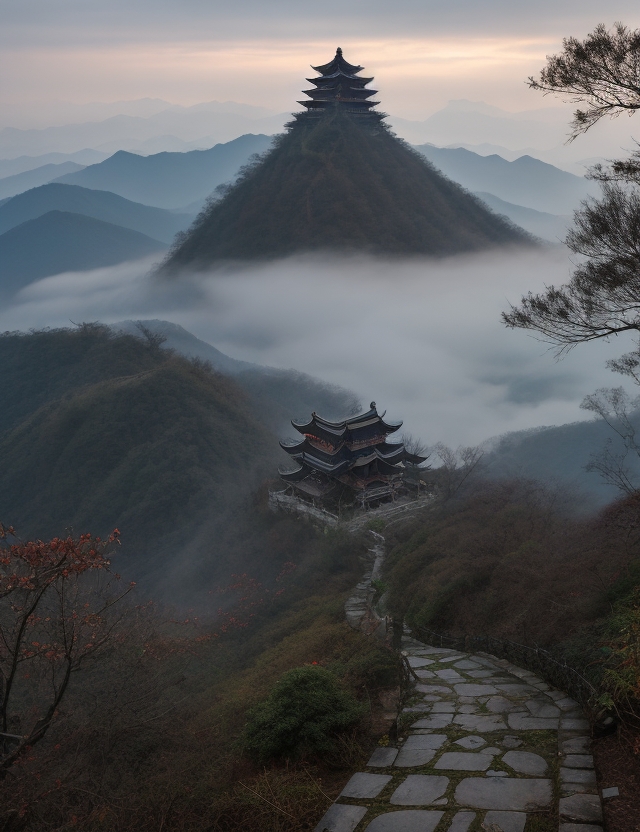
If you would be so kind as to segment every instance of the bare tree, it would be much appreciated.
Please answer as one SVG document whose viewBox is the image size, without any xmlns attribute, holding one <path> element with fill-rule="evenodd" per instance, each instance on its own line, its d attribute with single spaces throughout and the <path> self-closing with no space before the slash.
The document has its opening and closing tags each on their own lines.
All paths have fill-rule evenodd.
<svg viewBox="0 0 640 832">
<path fill-rule="evenodd" d="M 441 443 L 439 443 L 432 449 L 443 464 L 434 471 L 438 473 L 441 492 L 446 499 L 451 498 L 458 492 L 469 478 L 478 469 L 485 452 L 479 447 L 465 447 L 461 446 L 454 450 Z"/>
<path fill-rule="evenodd" d="M 134 585 L 119 587 L 119 577 L 111 571 L 107 551 L 119 538 L 116 530 L 106 542 L 88 535 L 22 543 L 16 539 L 14 529 L 0 525 L 0 780 L 21 756 L 46 735 L 68 690 L 72 677 L 94 656 L 117 642 L 123 616 L 114 609 Z"/>
<path fill-rule="evenodd" d="M 575 110 L 570 141 L 585 132 L 602 118 L 606 116 L 615 117 L 624 112 L 631 114 L 640 107 L 640 30 L 632 31 L 621 23 L 616 23 L 610 32 L 604 24 L 600 24 L 583 41 L 570 37 L 563 40 L 563 53 L 547 57 L 547 65 L 540 73 L 539 79 L 529 78 L 529 86 L 546 94 L 553 93 L 573 103 L 586 103 L 587 108 Z"/>
</svg>

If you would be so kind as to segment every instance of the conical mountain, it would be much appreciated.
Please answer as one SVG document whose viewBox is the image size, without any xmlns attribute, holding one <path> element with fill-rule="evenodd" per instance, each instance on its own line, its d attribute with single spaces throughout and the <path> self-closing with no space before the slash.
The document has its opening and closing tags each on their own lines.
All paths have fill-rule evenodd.
<svg viewBox="0 0 640 832">
<path fill-rule="evenodd" d="M 184 267 L 201 268 L 220 261 L 269 259 L 309 251 L 363 252 L 386 255 L 448 255 L 510 244 L 532 244 L 532 238 L 436 170 L 423 157 L 389 131 L 367 97 L 374 93 L 364 87 L 371 80 L 356 77 L 361 68 L 345 63 L 340 51 L 332 62 L 316 69 L 322 76 L 311 80 L 318 89 L 308 91 L 307 111 L 296 115 L 285 133 L 276 139 L 270 151 L 244 170 L 241 176 L 221 200 L 210 205 L 172 249 L 163 269 L 167 273 Z"/>
</svg>

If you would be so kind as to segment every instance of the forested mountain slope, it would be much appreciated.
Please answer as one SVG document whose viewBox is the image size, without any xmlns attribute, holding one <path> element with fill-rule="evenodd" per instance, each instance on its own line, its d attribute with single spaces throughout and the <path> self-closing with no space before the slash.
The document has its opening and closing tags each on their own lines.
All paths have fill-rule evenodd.
<svg viewBox="0 0 640 832">
<path fill-rule="evenodd" d="M 533 241 L 525 232 L 488 210 L 481 202 L 442 175 L 376 121 L 361 121 L 345 112 L 331 109 L 318 119 L 299 118 L 262 161 L 253 166 L 223 199 L 204 212 L 169 258 L 164 271 L 169 272 L 186 266 L 199 268 L 220 260 L 256 260 L 307 251 L 367 252 L 390 255 L 446 255 L 503 245 L 529 244 Z"/>
<path fill-rule="evenodd" d="M 260 543 L 251 536 L 253 495 L 266 478 L 275 475 L 283 457 L 273 430 L 281 415 L 275 404 L 284 390 L 299 413 L 313 397 L 313 387 L 335 406 L 349 395 L 342 391 L 326 392 L 322 384 L 306 377 L 302 385 L 295 376 L 271 389 L 268 375 L 246 393 L 234 380 L 162 348 L 154 338 L 114 335 L 106 326 L 84 325 L 76 329 L 0 336 L 0 386 L 11 393 L 0 411 L 0 490 L 1 522 L 15 526 L 23 538 L 48 538 L 69 528 L 104 535 L 116 527 L 122 532 L 123 556 L 119 569 L 130 579 L 141 580 L 141 592 L 194 604 L 219 582 L 247 569 L 260 578 L 272 567 L 262 559 Z"/>
</svg>

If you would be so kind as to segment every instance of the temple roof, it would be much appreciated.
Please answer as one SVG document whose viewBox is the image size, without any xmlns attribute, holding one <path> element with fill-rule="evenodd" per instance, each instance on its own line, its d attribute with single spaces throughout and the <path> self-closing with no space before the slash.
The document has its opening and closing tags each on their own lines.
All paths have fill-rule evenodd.
<svg viewBox="0 0 640 832">
<path fill-rule="evenodd" d="M 342 49 L 338 47 L 334 58 L 327 64 L 320 66 L 312 66 L 312 69 L 317 72 L 326 75 L 342 70 L 344 72 L 351 74 L 356 73 L 362 70 L 363 66 L 353 65 L 349 64 L 343 57 Z"/>
<path fill-rule="evenodd" d="M 350 64 L 343 58 L 342 51 L 338 46 L 334 59 L 325 65 L 311 68 L 320 73 L 319 77 L 306 79 L 318 89 L 303 91 L 312 99 L 297 102 L 307 108 L 308 114 L 334 106 L 339 106 L 345 108 L 347 112 L 374 117 L 380 119 L 382 115 L 370 109 L 380 102 L 367 100 L 378 92 L 374 90 L 367 90 L 366 85 L 375 79 L 361 77 L 357 75 L 364 67 Z"/>
<path fill-rule="evenodd" d="M 384 434 L 395 432 L 402 426 L 403 422 L 383 421 L 386 411 L 379 415 L 376 408 L 375 402 L 372 402 L 368 411 L 353 417 L 348 418 L 340 422 L 333 422 L 322 418 L 314 412 L 310 420 L 305 422 L 291 421 L 292 426 L 301 433 L 306 434 L 311 433 L 315 430 L 337 440 L 341 439 L 356 438 L 355 434 L 360 433 L 365 429 L 380 425 L 380 432 Z"/>
</svg>

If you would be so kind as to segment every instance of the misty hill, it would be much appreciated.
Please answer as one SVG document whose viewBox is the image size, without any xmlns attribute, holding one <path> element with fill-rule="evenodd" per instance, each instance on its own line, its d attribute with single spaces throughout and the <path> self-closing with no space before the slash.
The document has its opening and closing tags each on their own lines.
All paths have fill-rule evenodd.
<svg viewBox="0 0 640 832">
<path fill-rule="evenodd" d="M 580 202 L 590 194 L 596 194 L 600 191 L 597 184 L 528 156 L 524 156 L 510 162 L 497 155 L 481 156 L 463 148 L 442 148 L 426 144 L 415 148 L 447 176 L 474 192 L 488 192 L 508 202 L 553 214 L 569 214 L 578 207 Z"/>
<path fill-rule="evenodd" d="M 129 260 L 140 258 L 166 250 L 166 245 L 136 231 L 79 214 L 57 211 L 52 211 L 11 229 L 0 236 L 0 295 L 13 294 L 31 282 L 44 277 L 67 271 L 79 271 L 114 265 Z"/>
<path fill-rule="evenodd" d="M 232 376 L 249 397 L 256 409 L 258 416 L 271 429 L 275 430 L 281 438 L 292 434 L 291 419 L 305 419 L 315 409 L 330 418 L 342 419 L 345 415 L 361 410 L 356 397 L 348 391 L 335 385 L 326 383 L 299 371 L 276 369 L 231 358 L 208 343 L 198 338 L 181 326 L 171 322 L 155 319 L 150 320 L 118 322 L 110 325 L 113 330 L 139 336 L 141 332 L 140 325 L 151 332 L 164 338 L 163 348 L 172 349 L 186 357 L 200 359 L 209 363 L 216 371 Z"/>
<path fill-rule="evenodd" d="M 170 569 L 188 571 L 189 565 L 180 562 L 191 545 L 209 576 L 229 572 L 225 550 L 219 551 L 211 517 L 223 514 L 276 467 L 278 442 L 257 420 L 243 393 L 231 380 L 131 336 L 114 337 L 103 327 L 84 327 L 75 332 L 64 331 L 0 337 L 0 378 L 14 399 L 0 420 L 0 453 L 4 461 L 0 475 L 0 502 L 4 522 L 11 522 L 26 536 L 48 537 L 70 527 L 102 534 L 117 526 L 123 533 L 126 575 L 159 583 Z"/>
<path fill-rule="evenodd" d="M 621 495 L 615 487 L 606 484 L 598 474 L 585 470 L 593 455 L 601 451 L 610 441 L 612 452 L 616 454 L 623 452 L 622 442 L 603 420 L 596 419 L 557 426 L 544 427 L 510 433 L 487 442 L 488 450 L 484 460 L 488 475 L 495 478 L 523 477 L 538 480 L 544 483 L 577 487 L 581 493 L 581 508 L 586 511 L 602 506 Z M 640 460 L 631 453 L 626 461 L 634 478 L 640 485 Z M 640 412 L 632 421 L 640 430 Z"/>
<path fill-rule="evenodd" d="M 511 221 L 535 236 L 556 243 L 565 239 L 567 229 L 572 222 L 572 217 L 568 215 L 557 215 L 539 211 L 505 201 L 490 193 L 484 192 L 476 192 L 475 195 L 488 205 L 496 213 L 504 215 Z"/>
<path fill-rule="evenodd" d="M 60 178 L 60 182 L 84 187 L 110 191 L 133 201 L 162 208 L 176 208 L 204 201 L 217 186 L 232 179 L 252 154 L 264 152 L 271 144 L 271 137 L 264 135 L 245 135 L 225 144 L 218 144 L 208 150 L 192 151 L 185 153 L 160 153 L 145 157 L 123 151 L 116 153 L 104 162 L 87 167 L 83 170 Z"/>
<path fill-rule="evenodd" d="M 0 207 L 0 235 L 20 224 L 54 210 L 80 214 L 134 230 L 165 243 L 170 243 L 177 232 L 187 227 L 193 219 L 192 215 L 176 213 L 130 201 L 113 193 L 57 183 L 50 183 L 25 192 L 14 197 Z"/>
<path fill-rule="evenodd" d="M 271 404 L 282 390 L 276 386 L 265 396 L 257 389 L 249 397 L 234 380 L 159 347 L 152 339 L 114 333 L 104 326 L 84 325 L 76 329 L 23 334 L 7 333 L 0 337 L 0 385 L 11 392 L 0 411 L 0 453 L 4 462 L 0 470 L 0 521 L 15 525 L 25 537 L 47 537 L 69 528 L 103 534 L 118 526 L 122 533 L 124 557 L 118 560 L 126 576 L 145 580 L 145 591 L 168 581 L 174 600 L 179 587 L 191 586 L 193 592 L 206 589 L 200 581 L 223 579 L 248 567 L 242 535 L 245 514 L 251 523 L 251 494 L 266 477 L 274 475 L 283 458 L 276 437 L 269 429 L 276 417 Z M 351 399 L 347 392 L 331 390 L 307 377 L 307 388 L 300 387 L 300 400 L 293 391 L 293 413 L 304 412 L 311 386 L 315 383 L 316 399 L 338 418 Z M 259 550 L 252 568 L 259 577 L 261 567 Z M 293 375 L 289 390 L 296 388 Z M 263 390 L 270 386 L 266 375 Z"/>
<path fill-rule="evenodd" d="M 444 255 L 501 245 L 530 243 L 529 235 L 489 211 L 483 204 L 438 172 L 376 121 L 361 120 L 333 107 L 318 118 L 300 117 L 262 160 L 255 164 L 221 200 L 202 213 L 182 243 L 173 251 L 165 270 L 188 266 L 200 267 L 221 259 L 246 260 L 282 256 L 304 251 L 338 251 L 401 255 L 419 254 Z"/>
<path fill-rule="evenodd" d="M 59 164 L 67 162 L 73 162 L 83 166 L 97 163 L 107 158 L 108 154 L 90 149 L 85 149 L 72 154 L 50 153 L 37 156 L 21 156 L 10 159 L 0 159 L 0 178 L 3 178 L 41 167 L 48 164 Z"/>
<path fill-rule="evenodd" d="M 9 127 L 0 130 L 0 156 L 8 158 L 25 154 L 36 155 L 52 152 L 72 153 L 87 148 L 113 152 L 122 149 L 136 150 L 144 143 L 164 136 L 188 142 L 198 142 L 201 147 L 230 141 L 245 134 L 272 134 L 280 131 L 290 116 L 286 114 L 265 114 L 265 109 L 229 102 L 209 102 L 189 107 L 171 106 L 147 116 L 119 114 L 103 119 L 66 124 L 37 129 L 20 129 Z"/>
<path fill-rule="evenodd" d="M 0 199 L 8 198 L 32 188 L 48 183 L 64 175 L 82 170 L 83 166 L 74 162 L 69 161 L 58 164 L 47 164 L 13 175 L 0 179 Z"/>
</svg>

